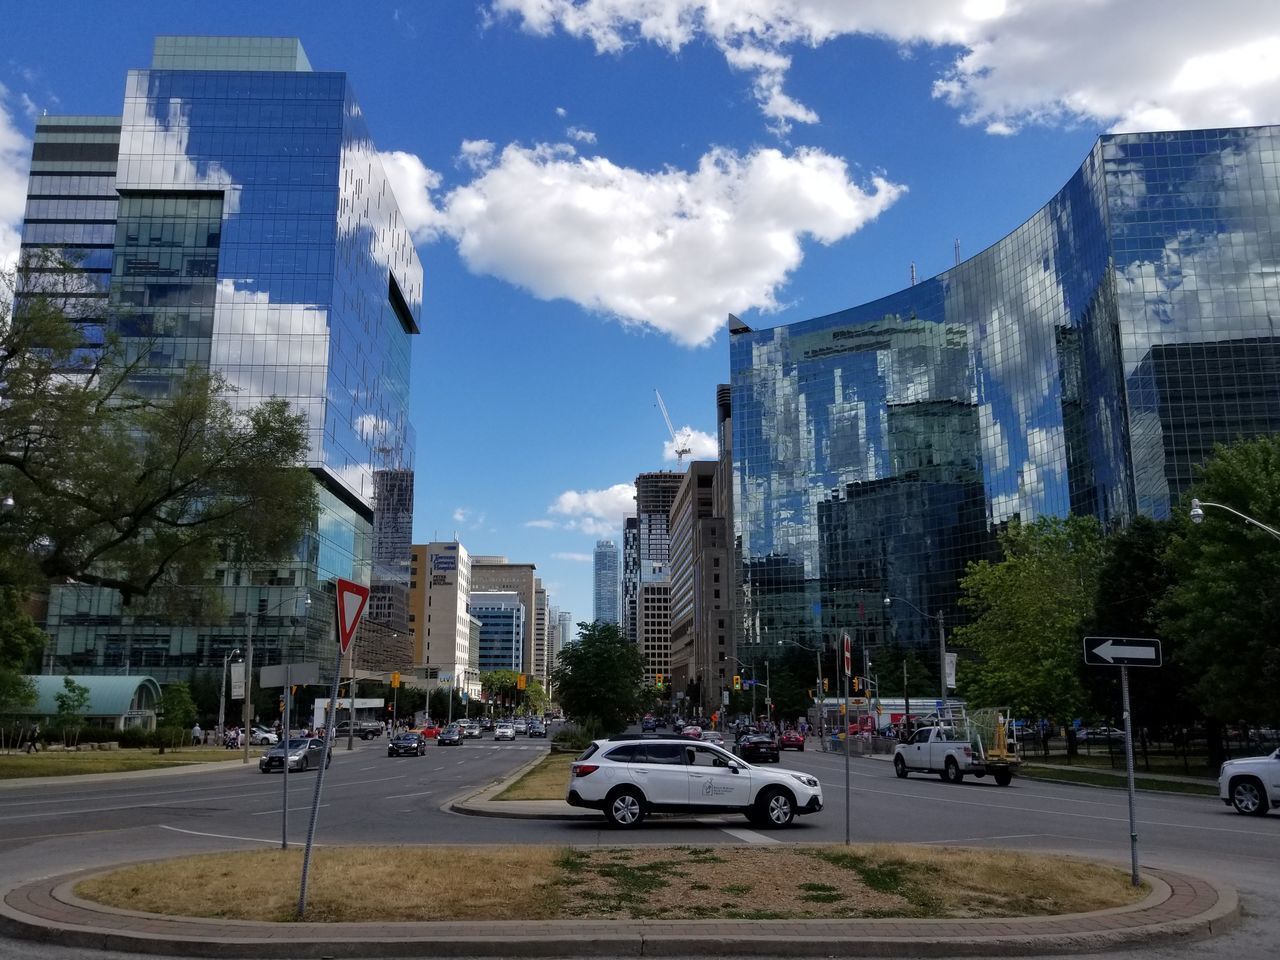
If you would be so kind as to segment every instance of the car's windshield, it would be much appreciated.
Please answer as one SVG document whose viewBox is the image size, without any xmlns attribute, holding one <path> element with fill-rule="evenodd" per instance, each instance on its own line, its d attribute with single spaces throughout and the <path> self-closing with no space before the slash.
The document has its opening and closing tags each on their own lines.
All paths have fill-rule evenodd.
<svg viewBox="0 0 1280 960">
<path fill-rule="evenodd" d="M 306 746 L 309 742 L 307 738 L 294 738 L 289 741 L 288 745 L 288 749 L 293 750 L 300 749 Z"/>
</svg>

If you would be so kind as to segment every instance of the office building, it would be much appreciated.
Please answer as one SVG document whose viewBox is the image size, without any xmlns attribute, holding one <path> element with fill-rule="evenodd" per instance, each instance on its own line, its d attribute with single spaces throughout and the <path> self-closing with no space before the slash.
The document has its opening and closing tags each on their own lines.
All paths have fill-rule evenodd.
<svg viewBox="0 0 1280 960">
<path fill-rule="evenodd" d="M 161 680 L 188 679 L 193 669 L 221 667 L 224 654 L 243 644 L 252 617 L 256 667 L 284 661 L 316 661 L 331 672 L 332 579 L 339 576 L 371 585 L 379 562 L 380 608 L 394 617 L 407 575 L 375 541 L 385 528 L 399 540 L 404 506 L 387 487 L 396 518 L 387 528 L 377 523 L 379 472 L 402 476 L 413 469 L 414 439 L 408 420 L 410 338 L 418 332 L 424 275 L 346 74 L 312 69 L 298 40 L 269 38 L 158 37 L 150 68 L 129 71 L 118 117 L 40 117 L 36 126 L 23 236 L 24 256 L 51 250 L 79 263 L 86 281 L 85 315 L 103 317 L 129 350 L 147 349 L 133 384 L 160 396 L 189 365 L 218 370 L 236 390 L 231 403 L 243 407 L 279 395 L 307 417 L 310 439 L 308 459 L 321 502 L 296 555 L 264 569 L 246 570 L 228 562 L 209 572 L 201 608 L 186 615 L 139 615 L 111 591 L 61 583 L 51 586 L 46 627 L 51 637 L 45 669 L 100 674 L 144 670 Z M 356 640 L 356 667 L 373 671 L 402 666 L 404 645 L 395 624 L 369 625 L 381 631 L 378 643 Z"/>
<path fill-rule="evenodd" d="M 523 643 L 525 609 L 515 591 L 473 592 L 470 598 L 472 614 L 479 622 L 479 669 L 482 674 L 496 670 L 511 670 L 519 673 L 524 672 Z"/>
<path fill-rule="evenodd" d="M 593 604 L 593 618 L 595 622 L 620 624 L 619 605 L 620 598 L 619 555 L 617 546 L 610 540 L 600 540 L 595 544 L 593 573 L 594 579 Z"/>
<path fill-rule="evenodd" d="M 637 642 L 647 666 L 647 676 L 654 680 L 668 677 L 670 672 L 670 619 L 669 520 L 670 510 L 683 479 L 684 474 L 662 471 L 641 474 L 636 477 L 638 583 L 636 589 L 637 603 L 636 624 Z"/>
<path fill-rule="evenodd" d="M 540 578 L 536 578 L 534 593 L 534 634 L 532 674 L 540 680 L 545 688 L 547 682 L 548 652 L 548 596 Z"/>
<path fill-rule="evenodd" d="M 417 680 L 430 690 L 449 685 L 474 697 L 480 696 L 480 653 L 472 650 L 473 619 L 469 600 L 473 587 L 473 558 L 459 541 L 445 541 L 412 546 L 410 612 L 413 631 L 413 671 Z"/>
<path fill-rule="evenodd" d="M 526 673 L 534 673 L 536 594 L 540 586 L 540 580 L 536 575 L 536 565 L 529 563 L 511 563 L 503 556 L 489 556 L 477 555 L 472 558 L 472 590 L 476 592 L 516 592 L 525 611 L 521 642 L 521 659 Z"/>
<path fill-rule="evenodd" d="M 563 610 L 559 611 L 558 652 L 567 646 L 569 646 L 576 642 L 577 635 L 571 612 Z"/>
<path fill-rule="evenodd" d="M 1280 426 L 1280 352 L 1274 324 L 1280 313 L 1280 126 L 1103 135 L 1065 186 L 1021 226 L 986 250 L 931 279 L 873 302 L 803 322 L 755 332 L 735 321 L 730 340 L 735 524 L 740 545 L 743 646 L 751 655 L 776 651 L 787 641 L 831 646 L 845 630 L 861 642 L 933 643 L 939 611 L 949 626 L 962 619 L 957 583 L 969 562 L 993 555 L 997 531 L 1010 520 L 1073 514 L 1094 516 L 1112 530 L 1140 515 L 1168 518 L 1214 443 L 1276 433 Z"/>
<path fill-rule="evenodd" d="M 637 642 L 638 590 L 640 581 L 639 524 L 638 517 L 629 516 L 624 519 L 621 584 L 620 593 L 622 627 L 624 636 L 632 643 Z"/>
</svg>

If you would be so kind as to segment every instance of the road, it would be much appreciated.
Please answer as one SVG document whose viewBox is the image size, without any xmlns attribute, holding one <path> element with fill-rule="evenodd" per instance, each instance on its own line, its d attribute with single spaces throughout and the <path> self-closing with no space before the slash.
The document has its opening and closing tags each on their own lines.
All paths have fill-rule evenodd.
<svg viewBox="0 0 1280 960">
<path fill-rule="evenodd" d="M 600 818 L 581 822 L 527 821 L 466 817 L 443 809 L 451 798 L 479 789 L 541 755 L 548 745 L 519 739 L 515 744 L 471 741 L 456 749 L 431 745 L 425 757 L 387 758 L 383 741 L 359 742 L 351 753 L 340 742 L 325 781 L 316 842 L 336 844 L 593 844 L 836 843 L 844 841 L 844 757 L 812 750 L 783 754 L 782 766 L 810 772 L 822 779 L 827 807 L 822 813 L 797 819 L 791 830 L 764 833 L 750 828 L 742 817 L 654 818 L 632 834 L 607 830 Z M 73 783 L 55 781 L 0 785 L 0 874 L 24 879 L 124 861 L 280 843 L 281 776 L 234 764 L 228 768 Z M 916 842 L 1062 852 L 1129 864 L 1127 805 L 1123 791 L 1019 779 L 1002 789 L 987 779 L 954 785 L 920 774 L 899 781 L 884 761 L 854 758 L 850 762 L 853 842 Z M 1280 815 L 1242 818 L 1215 799 L 1143 793 L 1138 799 L 1141 862 L 1193 872 L 1235 885 L 1251 918 L 1241 929 L 1208 942 L 1122 955 L 1174 960 L 1206 960 L 1220 957 L 1259 960 L 1276 956 L 1280 925 L 1273 903 L 1280 884 Z M 290 840 L 304 841 L 315 772 L 290 776 Z M 34 945 L 0 941 L 0 957 L 79 957 Z"/>
</svg>

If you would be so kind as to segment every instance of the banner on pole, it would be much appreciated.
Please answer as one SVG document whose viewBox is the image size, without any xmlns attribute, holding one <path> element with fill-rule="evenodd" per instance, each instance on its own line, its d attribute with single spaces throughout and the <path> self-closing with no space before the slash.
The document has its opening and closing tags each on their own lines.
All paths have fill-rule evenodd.
<svg viewBox="0 0 1280 960">
<path fill-rule="evenodd" d="M 243 700 L 245 696 L 245 663 L 241 661 L 230 663 L 231 685 L 231 698 L 234 700 Z"/>
</svg>

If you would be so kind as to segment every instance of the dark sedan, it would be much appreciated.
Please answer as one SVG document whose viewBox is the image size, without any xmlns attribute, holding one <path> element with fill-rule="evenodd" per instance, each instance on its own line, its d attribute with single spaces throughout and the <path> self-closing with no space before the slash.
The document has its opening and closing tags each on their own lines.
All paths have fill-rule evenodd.
<svg viewBox="0 0 1280 960">
<path fill-rule="evenodd" d="M 412 731 L 399 734 L 392 738 L 388 744 L 388 756 L 423 756 L 426 751 L 426 740 L 419 732 Z"/>
<path fill-rule="evenodd" d="M 734 748 L 738 756 L 749 762 L 779 762 L 779 750 L 777 744 L 773 738 L 766 734 L 749 734 L 740 738 Z"/>
<path fill-rule="evenodd" d="M 438 735 L 437 742 L 439 746 L 459 746 L 463 744 L 464 738 L 464 732 L 461 726 L 457 724 L 450 724 Z"/>
<path fill-rule="evenodd" d="M 527 734 L 530 738 L 535 737 L 540 737 L 545 739 L 547 736 L 546 728 L 541 722 L 531 721 L 527 726 Z"/>
</svg>

